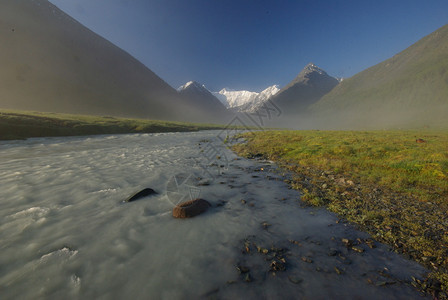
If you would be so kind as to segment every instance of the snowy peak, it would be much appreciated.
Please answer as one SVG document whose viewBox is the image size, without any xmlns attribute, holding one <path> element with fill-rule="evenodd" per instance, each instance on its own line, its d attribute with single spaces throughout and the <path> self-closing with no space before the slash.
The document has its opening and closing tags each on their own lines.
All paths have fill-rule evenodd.
<svg viewBox="0 0 448 300">
<path fill-rule="evenodd" d="M 180 92 L 186 90 L 193 90 L 197 91 L 206 92 L 210 93 L 210 91 L 203 85 L 195 81 L 190 81 L 185 84 L 181 86 L 177 89 Z"/>
<path fill-rule="evenodd" d="M 218 93 L 220 94 L 224 96 L 225 96 L 229 108 L 245 105 L 248 102 L 254 101 L 258 94 L 259 93 L 244 90 L 238 91 L 234 91 L 224 88 Z"/>
<path fill-rule="evenodd" d="M 217 93 L 213 94 L 219 99 L 229 108 L 234 108 L 240 111 L 252 111 L 257 107 L 261 105 L 274 95 L 280 91 L 279 86 L 277 85 L 273 85 L 260 92 L 254 92 L 245 90 L 235 91 L 224 88 Z"/>
<path fill-rule="evenodd" d="M 325 71 L 314 64 L 312 63 L 308 63 L 304 68 L 301 73 L 305 73 L 306 74 L 315 72 L 321 75 L 327 75 L 327 73 Z"/>
<path fill-rule="evenodd" d="M 259 93 L 259 97 L 261 97 L 267 99 L 268 99 L 276 94 L 280 91 L 280 89 L 279 85 L 274 85 L 267 88 L 261 92 Z"/>
</svg>

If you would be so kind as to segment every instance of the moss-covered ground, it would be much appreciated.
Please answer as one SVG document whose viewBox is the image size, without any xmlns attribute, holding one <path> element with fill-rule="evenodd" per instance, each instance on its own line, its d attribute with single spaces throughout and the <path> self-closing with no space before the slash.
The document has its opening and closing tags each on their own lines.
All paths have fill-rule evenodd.
<svg viewBox="0 0 448 300">
<path fill-rule="evenodd" d="M 263 157 L 274 161 L 294 174 L 291 185 L 302 193 L 302 200 L 314 206 L 324 206 L 368 232 L 377 240 L 390 245 L 398 252 L 428 267 L 431 271 L 426 281 L 416 280 L 415 285 L 441 298 L 447 298 L 448 288 L 448 131 L 372 131 L 368 132 L 350 131 L 269 131 L 250 133 L 243 135 L 247 142 L 237 144 L 232 148 L 239 154 L 246 157 Z"/>
</svg>

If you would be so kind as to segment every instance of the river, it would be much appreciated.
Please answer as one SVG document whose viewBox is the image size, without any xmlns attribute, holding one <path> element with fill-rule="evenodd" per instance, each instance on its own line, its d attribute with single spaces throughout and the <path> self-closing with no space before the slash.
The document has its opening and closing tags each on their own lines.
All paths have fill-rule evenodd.
<svg viewBox="0 0 448 300">
<path fill-rule="evenodd" d="M 409 285 L 412 276 L 420 278 L 426 271 L 423 267 L 398 255 L 379 243 L 372 249 L 364 241 L 370 237 L 324 209 L 305 207 L 300 201 L 300 193 L 289 188 L 273 162 L 242 159 L 225 148 L 219 137 L 220 131 L 207 132 L 112 135 L 57 138 L 35 138 L 22 141 L 0 141 L 0 299 L 184 299 L 201 298 L 226 299 L 240 298 L 259 299 L 417 299 L 423 296 Z M 177 202 L 197 197 L 208 200 L 213 206 L 205 213 L 190 219 L 174 219 L 170 211 Z M 127 204 L 122 201 L 147 186 L 159 193 Z M 342 239 L 351 239 L 363 252 L 347 248 Z"/>
</svg>

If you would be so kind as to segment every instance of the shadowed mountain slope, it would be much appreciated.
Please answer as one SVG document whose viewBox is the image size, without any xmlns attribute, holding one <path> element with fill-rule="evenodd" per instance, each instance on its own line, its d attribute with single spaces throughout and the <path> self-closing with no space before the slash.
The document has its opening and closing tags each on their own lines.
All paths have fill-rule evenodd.
<svg viewBox="0 0 448 300">
<path fill-rule="evenodd" d="M 136 117 L 177 120 L 191 120 L 200 121 L 196 109 L 188 106 L 179 96 L 176 91 L 140 62 L 124 51 L 88 29 L 45 0 L 2 0 L 0 15 L 0 108 L 28 110 Z"/>
<path fill-rule="evenodd" d="M 203 85 L 195 81 L 191 81 L 182 86 L 177 90 L 183 99 L 189 106 L 198 108 L 198 111 L 202 111 L 202 118 L 208 122 L 217 121 L 221 121 L 225 122 L 229 121 L 231 117 L 231 113 L 227 110 L 223 103 L 217 98 Z"/>
<path fill-rule="evenodd" d="M 292 81 L 271 98 L 281 109 L 286 115 L 305 113 L 308 107 L 320 99 L 324 95 L 334 88 L 338 83 L 337 79 L 328 75 L 325 71 L 310 62 Z"/>
</svg>

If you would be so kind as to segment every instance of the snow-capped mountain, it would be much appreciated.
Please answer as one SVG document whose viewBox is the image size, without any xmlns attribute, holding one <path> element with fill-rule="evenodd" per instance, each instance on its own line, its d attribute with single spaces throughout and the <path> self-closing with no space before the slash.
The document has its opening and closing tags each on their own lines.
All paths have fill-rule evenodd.
<svg viewBox="0 0 448 300">
<path fill-rule="evenodd" d="M 308 63 L 303 69 L 294 79 L 271 99 L 287 114 L 305 113 L 309 106 L 319 100 L 324 95 L 333 89 L 339 82 L 337 79 L 329 75 L 322 69 L 312 63 Z"/>
<path fill-rule="evenodd" d="M 235 91 L 231 90 L 225 88 L 218 92 L 213 94 L 227 107 L 234 110 L 241 111 L 252 111 L 261 105 L 280 90 L 278 85 L 273 85 L 260 92 L 254 92 L 243 90 L 239 91 Z"/>
<path fill-rule="evenodd" d="M 210 91 L 203 85 L 195 81 L 190 81 L 185 84 L 181 86 L 177 89 L 179 93 L 185 90 L 187 90 L 194 91 L 202 93 L 210 93 Z"/>
<path fill-rule="evenodd" d="M 185 103 L 194 107 L 200 107 L 203 112 L 204 112 L 203 117 L 210 122 L 218 120 L 227 121 L 228 117 L 228 113 L 226 108 L 204 85 L 199 83 L 195 81 L 190 81 L 185 84 L 179 87 L 177 90 L 180 96 L 184 99 Z"/>
</svg>

